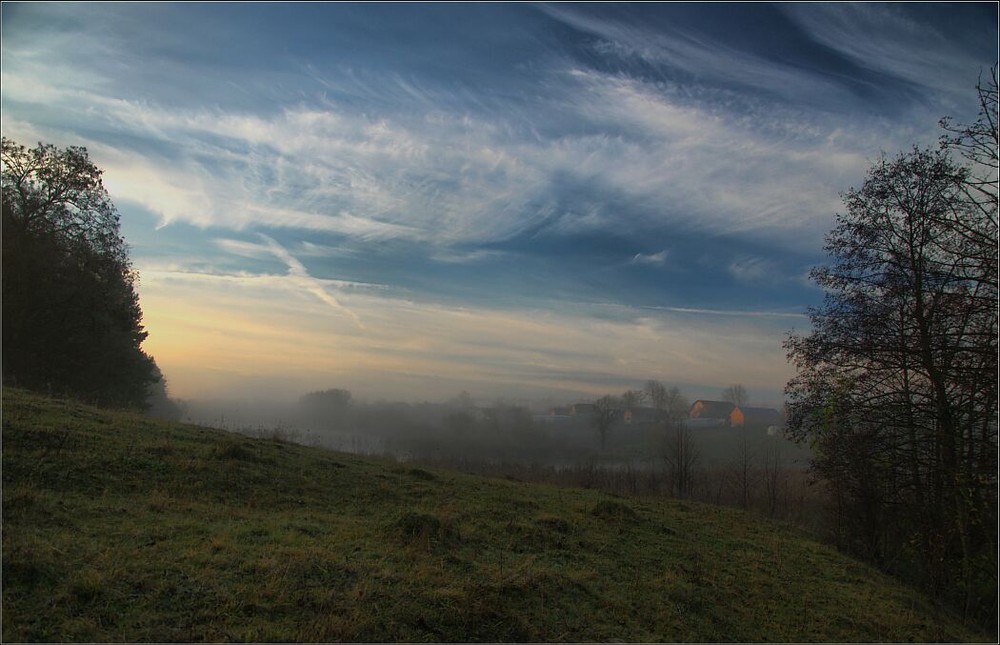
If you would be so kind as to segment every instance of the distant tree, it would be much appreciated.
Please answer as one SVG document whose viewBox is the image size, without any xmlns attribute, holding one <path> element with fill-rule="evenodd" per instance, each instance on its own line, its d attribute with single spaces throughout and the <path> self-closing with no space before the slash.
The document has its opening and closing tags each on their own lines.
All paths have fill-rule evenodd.
<svg viewBox="0 0 1000 645">
<path fill-rule="evenodd" d="M 749 433 L 744 430 L 740 430 L 736 447 L 736 453 L 728 465 L 727 474 L 728 483 L 734 493 L 740 507 L 745 510 L 749 509 L 753 498 L 753 494 L 760 474 L 756 465 L 757 455 L 749 441 Z"/>
<path fill-rule="evenodd" d="M 664 412 L 665 411 L 669 422 L 676 425 L 682 420 L 688 417 L 690 406 L 688 399 L 681 392 L 677 386 L 671 386 L 666 392 Z"/>
<path fill-rule="evenodd" d="M 989 88 L 980 84 L 981 119 L 971 126 L 951 128 L 940 151 L 919 149 L 874 163 L 862 187 L 845 194 L 846 212 L 826 240 L 832 266 L 816 268 L 811 277 L 827 292 L 823 306 L 809 311 L 813 330 L 806 336 L 791 335 L 785 343 L 798 374 L 787 386 L 790 435 L 815 445 L 814 469 L 832 484 L 844 546 L 882 565 L 909 573 L 938 595 L 949 596 L 970 615 L 996 620 L 997 430 L 997 191 L 996 70 Z M 971 165 L 959 165 L 949 154 L 958 151 Z"/>
<path fill-rule="evenodd" d="M 733 404 L 734 406 L 742 408 L 749 402 L 749 397 L 746 388 L 741 384 L 733 384 L 724 389 L 722 393 L 722 400 Z"/>
<path fill-rule="evenodd" d="M 470 393 L 464 390 L 449 401 L 449 406 L 462 410 L 471 410 L 475 405 L 474 399 Z"/>
<path fill-rule="evenodd" d="M 769 436 L 765 445 L 760 472 L 760 476 L 763 483 L 765 498 L 769 516 L 773 517 L 777 514 L 778 503 L 787 478 L 787 474 L 782 453 L 782 445 L 777 438 Z"/>
<path fill-rule="evenodd" d="M 684 421 L 688 414 L 689 403 L 677 386 L 667 387 L 658 381 L 651 380 L 646 383 L 645 389 L 659 415 L 662 432 L 662 453 L 672 494 L 681 498 L 688 498 L 692 491 L 695 469 L 700 459 L 700 452 L 695 437 Z"/>
<path fill-rule="evenodd" d="M 631 389 L 622 394 L 621 399 L 621 405 L 627 409 L 633 409 L 639 407 L 646 399 L 646 391 Z"/>
<path fill-rule="evenodd" d="M 644 390 L 647 398 L 650 402 L 651 406 L 659 412 L 665 411 L 667 406 L 667 387 L 661 382 L 654 379 L 649 379 L 644 386 Z"/>
<path fill-rule="evenodd" d="M 667 476 L 670 482 L 672 494 L 681 498 L 688 498 L 692 493 L 695 471 L 700 459 L 701 453 L 691 429 L 685 423 L 669 423 L 666 428 L 665 439 L 663 447 L 663 456 L 667 471 Z"/>
<path fill-rule="evenodd" d="M 343 412 L 349 407 L 352 397 L 351 392 L 345 389 L 334 389 L 311 392 L 300 397 L 300 404 L 309 411 L 324 414 L 338 414 Z"/>
<path fill-rule="evenodd" d="M 663 419 L 675 422 L 688 416 L 689 403 L 677 386 L 666 387 L 662 382 L 652 379 L 647 381 L 644 387 L 644 392 L 652 407 L 657 410 Z"/>
<path fill-rule="evenodd" d="M 57 148 L 43 143 L 30 150 L 3 137 L 2 142 L 2 218 L 3 376 L 10 383 L 53 394 L 68 395 L 99 404 L 142 408 L 159 374 L 151 358 L 140 349 L 146 334 L 135 286 L 138 278 L 129 261 L 127 246 L 120 234 L 119 215 L 103 185 L 100 172 L 82 147 Z"/>
<path fill-rule="evenodd" d="M 606 449 L 607 440 L 607 436 L 610 429 L 617 417 L 621 404 L 619 399 L 611 395 L 605 395 L 594 401 L 594 409 L 592 418 L 592 422 L 598 432 L 602 450 Z"/>
</svg>

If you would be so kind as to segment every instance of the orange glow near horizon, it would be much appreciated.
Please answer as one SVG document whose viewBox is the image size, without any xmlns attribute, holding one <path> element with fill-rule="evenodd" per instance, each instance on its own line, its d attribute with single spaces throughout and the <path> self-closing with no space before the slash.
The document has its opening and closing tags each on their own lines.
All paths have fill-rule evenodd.
<svg viewBox="0 0 1000 645">
<path fill-rule="evenodd" d="M 171 396 L 183 399 L 266 395 L 283 398 L 326 387 L 360 387 L 374 397 L 447 397 L 462 389 L 491 390 L 512 387 L 570 391 L 596 395 L 620 389 L 616 382 L 657 378 L 667 382 L 730 382 L 738 371 L 740 380 L 780 387 L 790 371 L 776 368 L 763 355 L 773 350 L 772 344 L 719 322 L 698 321 L 694 325 L 645 317 L 618 321 L 563 314 L 449 307 L 403 301 L 372 294 L 337 296 L 363 324 L 282 276 L 221 276 L 150 271 L 145 272 L 140 292 L 149 336 L 143 348 L 155 357 L 167 380 Z"/>
</svg>

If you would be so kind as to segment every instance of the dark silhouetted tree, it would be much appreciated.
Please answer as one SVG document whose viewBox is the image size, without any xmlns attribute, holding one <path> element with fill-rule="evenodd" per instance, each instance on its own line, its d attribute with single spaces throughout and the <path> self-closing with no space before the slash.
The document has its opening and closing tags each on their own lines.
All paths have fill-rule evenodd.
<svg viewBox="0 0 1000 645">
<path fill-rule="evenodd" d="M 84 147 L 59 148 L 41 144 L 30 150 L 5 138 L 2 142 L 2 216 L 3 374 L 8 383 L 106 405 L 145 407 L 150 385 L 159 378 L 159 371 L 140 347 L 147 335 L 141 323 L 142 315 L 135 287 L 138 278 L 130 263 L 127 247 L 120 233 L 118 213 L 102 183 L 100 170 L 90 161 Z"/>
<path fill-rule="evenodd" d="M 996 619 L 997 369 L 996 77 L 990 91 L 979 91 L 984 111 L 976 125 L 954 129 L 940 151 L 919 149 L 875 163 L 862 186 L 845 194 L 846 211 L 826 239 L 832 265 L 815 269 L 811 278 L 827 292 L 823 305 L 810 311 L 812 333 L 788 337 L 786 348 L 799 373 L 786 387 L 789 403 L 788 429 L 794 438 L 812 440 L 815 450 L 814 469 L 833 485 L 842 545 L 892 570 L 915 576 L 934 593 L 950 597 L 974 617 Z M 953 148 L 973 164 L 961 165 L 949 156 Z"/>
</svg>

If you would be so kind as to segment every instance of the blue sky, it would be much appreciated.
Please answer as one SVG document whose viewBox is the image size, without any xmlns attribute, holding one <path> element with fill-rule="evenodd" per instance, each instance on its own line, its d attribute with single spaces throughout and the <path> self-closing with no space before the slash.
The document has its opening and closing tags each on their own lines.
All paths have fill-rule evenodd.
<svg viewBox="0 0 1000 645">
<path fill-rule="evenodd" d="M 861 183 L 872 159 L 938 140 L 940 117 L 976 118 L 975 82 L 997 58 L 997 4 L 263 4 L 3 3 L 2 132 L 22 144 L 84 145 L 102 169 L 141 277 L 140 295 L 150 336 L 144 347 L 156 357 L 175 396 L 292 396 L 318 388 L 345 387 L 366 398 L 445 398 L 465 389 L 481 398 L 534 395 L 569 399 L 621 391 L 653 377 L 680 386 L 692 398 L 715 396 L 728 383 L 742 382 L 758 402 L 778 403 L 791 372 L 780 345 L 788 330 L 805 330 L 804 310 L 823 296 L 807 279 L 809 268 L 824 261 L 823 239 L 841 208 L 840 193 Z"/>
</svg>

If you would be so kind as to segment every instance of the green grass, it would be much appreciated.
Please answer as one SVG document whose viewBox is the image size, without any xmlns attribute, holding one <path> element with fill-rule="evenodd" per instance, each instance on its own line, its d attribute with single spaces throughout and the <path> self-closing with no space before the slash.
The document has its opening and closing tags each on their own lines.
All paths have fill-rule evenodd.
<svg viewBox="0 0 1000 645">
<path fill-rule="evenodd" d="M 729 509 L 667 500 L 617 498 L 591 491 L 524 484 L 427 469 L 105 411 L 7 389 L 3 393 L 3 641 L 988 641 L 993 637 L 970 631 L 919 594 L 785 526 Z"/>
</svg>

